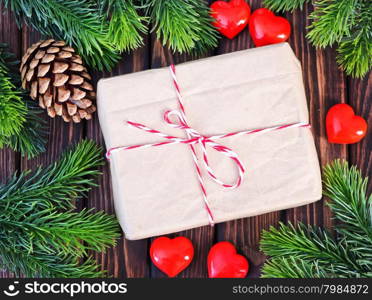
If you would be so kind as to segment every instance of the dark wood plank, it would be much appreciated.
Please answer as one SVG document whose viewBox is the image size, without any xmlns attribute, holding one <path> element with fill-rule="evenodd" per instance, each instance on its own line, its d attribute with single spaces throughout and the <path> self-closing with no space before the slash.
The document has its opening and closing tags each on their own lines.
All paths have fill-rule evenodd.
<svg viewBox="0 0 372 300">
<path fill-rule="evenodd" d="M 368 193 L 372 193 L 372 180 L 371 176 L 372 168 L 372 158 L 371 154 L 372 146 L 372 114 L 371 110 L 372 94 L 372 71 L 362 79 L 353 79 L 349 78 L 348 83 L 349 104 L 354 108 L 356 114 L 362 116 L 367 122 L 369 126 L 367 136 L 359 143 L 349 146 L 349 161 L 351 164 L 355 164 L 361 169 L 363 176 L 369 176 L 370 178 L 368 186 Z"/>
<path fill-rule="evenodd" d="M 18 29 L 13 16 L 9 11 L 4 9 L 0 3 L 0 43 L 7 43 L 9 46 L 11 51 L 15 53 L 20 58 L 20 45 L 21 33 Z M 13 173 L 17 170 L 19 162 L 19 155 L 8 149 L 0 149 L 0 184 L 6 182 Z M 0 270 L 0 278 L 6 278 L 13 277 L 13 274 L 12 274 L 6 270 Z"/>
<path fill-rule="evenodd" d="M 249 277 L 258 277 L 260 267 L 265 260 L 265 256 L 259 250 L 259 244 L 261 232 L 264 229 L 268 229 L 270 225 L 276 225 L 280 219 L 280 212 L 274 212 L 258 216 L 232 221 L 217 225 L 217 240 L 222 241 L 226 240 L 232 242 L 236 247 L 239 253 L 244 255 L 248 258 L 250 265 Z M 248 27 L 232 40 L 223 37 L 215 54 L 221 54 L 255 47 L 250 37 Z M 251 7 L 252 12 L 256 9 L 262 7 L 261 1 L 255 0 L 247 1 Z"/>
<path fill-rule="evenodd" d="M 207 277 L 207 254 L 214 241 L 214 229 L 209 226 L 202 227 L 169 235 L 167 237 L 184 236 L 190 239 L 194 245 L 195 251 L 194 259 L 188 268 L 178 275 L 178 277 L 187 278 L 202 278 Z M 196 56 L 174 54 L 169 50 L 165 48 L 161 45 L 160 41 L 156 39 L 154 33 L 152 36 L 151 59 L 151 68 L 156 68 L 168 66 L 172 63 L 177 64 L 207 56 L 213 55 L 212 53 L 208 53 L 202 56 L 194 57 Z M 167 277 L 152 264 L 151 263 L 151 277 L 156 278 Z"/>
<path fill-rule="evenodd" d="M 149 277 L 148 248 L 148 244 L 147 240 L 129 241 L 122 237 L 118 241 L 117 247 L 109 249 L 106 253 L 95 253 L 94 256 L 103 269 L 107 271 L 110 276 L 121 278 Z M 89 195 L 87 203 L 87 208 L 94 208 L 98 210 L 103 210 L 110 214 L 114 214 L 114 209 L 109 167 L 107 162 L 102 168 L 103 175 L 99 178 L 99 188 L 94 189 Z M 112 72 L 100 73 L 95 73 L 95 80 L 104 77 L 109 77 L 117 75 L 140 71 L 148 68 L 149 62 L 149 56 L 147 45 L 129 54 L 124 56 L 122 60 L 119 64 Z M 96 113 L 92 121 L 87 122 L 87 126 L 86 137 L 94 140 L 101 145 L 105 144 L 100 130 L 98 117 Z"/>
<path fill-rule="evenodd" d="M 336 158 L 347 158 L 347 147 L 342 145 L 328 144 L 325 131 L 325 116 L 329 108 L 334 104 L 347 102 L 346 85 L 345 78 L 341 70 L 338 69 L 335 58 L 335 53 L 334 49 L 317 50 L 309 44 L 306 38 L 306 28 L 309 24 L 308 15 L 312 10 L 312 5 L 310 4 L 305 7 L 303 11 L 298 10 L 293 13 L 288 13 L 284 16 L 292 23 L 293 32 L 289 42 L 300 60 L 302 64 L 304 81 L 310 115 L 310 119 L 321 165 L 325 164 Z M 324 198 L 323 200 L 306 206 L 287 210 L 287 220 L 294 222 L 301 221 L 311 224 L 323 225 L 329 228 L 332 226 L 331 214 L 328 208 L 324 206 Z"/>
</svg>

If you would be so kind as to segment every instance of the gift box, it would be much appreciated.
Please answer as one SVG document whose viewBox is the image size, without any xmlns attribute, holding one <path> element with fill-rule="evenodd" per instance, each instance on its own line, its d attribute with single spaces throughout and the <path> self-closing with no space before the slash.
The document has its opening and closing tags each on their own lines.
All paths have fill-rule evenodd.
<svg viewBox="0 0 372 300">
<path fill-rule="evenodd" d="M 230 159 L 233 152 L 245 171 L 243 181 L 234 189 L 228 189 L 216 183 L 208 174 L 208 168 L 204 163 L 202 140 L 194 141 L 192 145 L 197 157 L 210 211 L 208 213 L 196 168 L 187 130 L 168 124 L 164 119 L 164 112 L 171 110 L 180 110 L 174 82 L 169 68 L 159 68 L 101 80 L 98 84 L 97 102 L 99 118 L 107 149 L 116 151 L 110 152 L 110 165 L 116 214 L 127 239 L 140 239 L 189 229 L 210 224 L 210 213 L 215 223 L 252 216 L 308 204 L 321 198 L 321 184 L 320 169 L 311 129 L 306 126 L 289 127 L 282 130 L 265 130 L 242 135 L 233 135 L 216 141 L 222 146 L 213 148 L 212 142 L 206 145 L 208 164 L 218 178 L 228 184 L 236 182 L 240 175 L 236 160 Z M 289 45 L 284 43 L 216 56 L 176 65 L 176 77 L 183 100 L 188 126 L 204 137 L 216 136 L 237 132 L 276 127 L 291 124 L 305 124 L 309 123 L 306 97 L 304 91 L 301 66 Z M 182 143 L 161 143 L 173 141 L 154 133 L 128 125 L 128 121 L 179 139 Z M 157 146 L 125 148 L 122 147 L 161 144 Z M 174 124 L 180 124 L 180 116 L 172 115 L 179 121 L 173 120 Z M 230 149 L 232 153 L 222 152 L 222 147 Z"/>
</svg>

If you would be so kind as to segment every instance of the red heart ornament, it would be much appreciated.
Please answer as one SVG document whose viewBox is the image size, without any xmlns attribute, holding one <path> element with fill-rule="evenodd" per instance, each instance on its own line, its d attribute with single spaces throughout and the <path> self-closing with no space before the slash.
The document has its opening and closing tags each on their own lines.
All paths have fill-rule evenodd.
<svg viewBox="0 0 372 300">
<path fill-rule="evenodd" d="M 243 278 L 247 275 L 249 267 L 248 261 L 244 256 L 237 254 L 235 246 L 229 242 L 225 241 L 215 244 L 210 250 L 208 256 L 208 270 L 209 278 Z"/>
<path fill-rule="evenodd" d="M 327 114 L 326 119 L 326 129 L 329 143 L 347 144 L 351 144 L 359 142 L 366 134 L 367 130 L 367 123 L 361 116 L 356 116 L 352 107 L 346 104 L 336 104 L 330 108 Z"/>
<path fill-rule="evenodd" d="M 249 31 L 254 43 L 257 47 L 266 45 L 279 43 L 284 42 L 289 38 L 291 31 L 291 27 L 289 22 L 285 18 L 277 16 L 271 11 L 265 8 L 261 8 L 254 11 L 251 16 L 249 24 Z"/>
<path fill-rule="evenodd" d="M 177 237 L 173 239 L 166 237 L 159 237 L 152 242 L 150 249 L 150 256 L 152 261 L 159 269 L 170 277 L 175 277 L 187 267 L 191 262 L 193 258 L 194 254 L 194 248 L 191 242 L 188 238 L 184 237 Z"/>
<path fill-rule="evenodd" d="M 216 27 L 219 32 L 230 39 L 234 38 L 238 33 L 242 31 L 247 24 L 250 16 L 250 7 L 245 0 L 231 0 L 230 2 L 218 1 L 214 2 L 211 6 L 211 16 L 216 20 L 212 24 Z"/>
</svg>

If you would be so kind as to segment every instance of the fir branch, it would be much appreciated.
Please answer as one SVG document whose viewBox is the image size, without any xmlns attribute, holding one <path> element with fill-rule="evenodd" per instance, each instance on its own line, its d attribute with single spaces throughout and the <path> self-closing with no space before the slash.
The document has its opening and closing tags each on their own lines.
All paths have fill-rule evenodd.
<svg viewBox="0 0 372 300">
<path fill-rule="evenodd" d="M 324 168 L 324 194 L 331 199 L 327 204 L 333 212 L 335 219 L 339 221 L 335 229 L 341 237 L 347 240 L 348 246 L 351 250 L 358 258 L 358 264 L 362 266 L 366 269 L 372 270 L 372 195 L 367 199 L 366 193 L 368 180 L 362 177 L 361 173 L 355 166 L 349 167 L 347 162 L 338 160 Z M 370 258 L 366 260 L 363 258 Z"/>
<path fill-rule="evenodd" d="M 133 0 L 96 0 L 97 4 L 100 8 L 102 14 L 107 16 L 109 20 L 109 28 L 108 33 L 109 39 L 119 52 L 133 50 L 143 45 L 143 39 L 140 33 L 147 33 L 147 27 L 144 22 L 147 22 L 148 18 L 140 16 L 137 11 L 137 8 L 133 2 Z"/>
<path fill-rule="evenodd" d="M 271 257 L 263 268 L 265 277 L 303 277 L 315 275 L 330 277 L 372 277 L 372 256 L 371 252 L 372 244 L 372 214 L 371 210 L 372 198 L 366 196 L 367 179 L 363 179 L 361 173 L 354 167 L 349 167 L 347 163 L 337 160 L 324 168 L 324 194 L 331 199 L 328 203 L 338 222 L 334 227 L 338 235 L 334 238 L 327 231 L 302 224 L 295 226 L 291 224 L 285 225 L 281 223 L 278 229 L 271 227 L 269 231 L 263 231 L 260 249 L 267 255 Z M 300 270 L 294 268 L 294 262 L 301 262 Z M 280 258 L 286 265 L 280 268 Z M 311 270 L 316 271 L 314 274 Z"/>
<path fill-rule="evenodd" d="M 340 42 L 337 52 L 338 52 L 337 61 L 347 75 L 360 78 L 366 75 L 372 66 L 372 2 L 368 0 L 364 0 L 357 4 L 356 12 L 355 23 L 351 31 L 353 32 L 348 36 L 344 37 Z"/>
<path fill-rule="evenodd" d="M 306 260 L 290 257 L 278 257 L 271 259 L 266 263 L 265 263 L 262 269 L 262 278 L 326 278 L 328 277 L 325 271 L 319 266 L 317 262 L 311 263 Z"/>
<path fill-rule="evenodd" d="M 305 4 L 310 2 L 310 0 L 263 0 L 263 5 L 269 9 L 274 11 L 277 12 L 284 12 L 289 11 L 293 12 L 294 10 L 298 9 L 302 10 Z"/>
<path fill-rule="evenodd" d="M 44 35 L 63 40 L 75 48 L 82 56 L 87 64 L 91 67 L 98 70 L 107 69 L 111 69 L 120 58 L 117 54 L 108 37 L 108 30 L 104 20 L 90 0 L 46 0 L 42 1 L 36 0 L 0 0 L 2 2 L 13 11 L 17 18 L 20 24 L 23 18 L 29 24 Z"/>
<path fill-rule="evenodd" d="M 356 262 L 356 255 L 349 249 L 348 245 L 341 241 L 337 242 L 325 231 L 320 230 L 305 225 L 301 223 L 295 227 L 290 222 L 287 226 L 281 223 L 279 229 L 270 226 L 270 231 L 262 231 L 261 250 L 267 255 L 273 257 L 290 257 L 305 260 L 309 263 L 315 261 L 329 274 L 335 274 L 339 277 L 364 277 L 369 272 Z"/>
<path fill-rule="evenodd" d="M 12 82 L 11 78 L 8 75 L 8 71 L 6 67 L 3 63 L 1 59 L 1 48 L 0 51 L 0 117 L 0 149 L 4 146 L 12 135 L 16 135 L 20 133 L 24 123 L 27 111 L 27 107 L 23 102 L 20 96 L 20 92 L 16 90 L 16 88 Z"/>
<path fill-rule="evenodd" d="M 218 35 L 216 30 L 212 24 L 212 19 L 209 14 L 209 9 L 203 0 L 187 0 L 183 1 L 173 0 L 164 1 L 158 0 L 144 0 L 144 6 L 154 25 L 152 30 L 156 31 L 157 38 L 162 40 L 163 45 L 168 45 L 170 49 L 176 52 L 182 53 L 195 51 L 201 53 L 205 52 L 209 49 L 217 46 L 217 41 Z"/>
<path fill-rule="evenodd" d="M 0 67 L 8 72 L 8 76 L 9 76 L 13 84 L 17 86 L 20 84 L 19 67 L 19 62 L 16 57 L 16 55 L 9 50 L 9 46 L 5 43 L 0 43 Z"/>
<path fill-rule="evenodd" d="M 314 2 L 314 12 L 308 17 L 313 20 L 312 24 L 308 27 L 309 31 L 307 37 L 314 46 L 321 47 L 330 46 L 337 42 L 340 42 L 343 36 L 350 36 L 351 31 L 350 31 L 355 22 L 356 12 L 356 7 L 359 0 L 318 0 Z"/>
<path fill-rule="evenodd" d="M 105 276 L 105 272 L 98 270 L 98 267 L 93 259 L 89 257 L 85 262 L 80 262 L 77 257 L 71 256 L 61 257 L 57 254 L 52 254 L 41 251 L 35 251 L 31 254 L 26 251 L 15 250 L 6 245 L 0 239 L 0 267 L 13 273 L 18 277 L 23 276 L 31 278 L 31 277 L 44 278 L 93 278 Z"/>
<path fill-rule="evenodd" d="M 20 208 L 14 211 L 10 208 L 8 216 L 1 216 L 0 222 L 2 235 L 5 236 L 9 244 L 15 245 L 16 250 L 19 244 L 20 248 L 32 254 L 35 249 L 40 249 L 46 253 L 70 256 L 83 257 L 90 250 L 102 252 L 109 246 L 115 245 L 115 240 L 118 236 L 117 231 L 117 222 L 113 217 L 100 212 L 95 213 L 91 210 L 83 210 L 78 212 L 66 211 L 60 212 L 54 206 L 46 209 L 40 210 L 35 209 L 31 211 L 24 209 L 25 215 L 18 215 Z"/>
<path fill-rule="evenodd" d="M 27 99 L 25 100 L 27 107 L 27 113 L 25 117 L 25 121 L 23 124 L 23 128 L 19 134 L 10 136 L 6 143 L 8 147 L 15 151 L 20 152 L 22 156 L 27 156 L 28 158 L 32 158 L 46 151 L 45 144 L 46 146 L 46 124 L 45 120 L 40 117 L 43 112 L 32 100 L 28 99 L 28 96 L 24 95 L 23 99 Z"/>
<path fill-rule="evenodd" d="M 73 149 L 66 151 L 58 161 L 43 169 L 40 166 L 35 172 L 25 171 L 18 175 L 16 173 L 8 183 L 0 187 L 0 210 L 10 205 L 10 203 L 21 203 L 13 208 L 16 214 L 22 213 L 23 206 L 35 208 L 35 206 L 42 209 L 48 208 L 52 206 L 57 206 L 66 209 L 70 209 L 74 208 L 73 201 L 82 198 L 91 187 L 96 186 L 93 179 L 101 173 L 96 168 L 103 163 L 100 150 L 94 142 L 86 140 L 80 143 Z"/>
<path fill-rule="evenodd" d="M 27 113 L 24 116 L 24 120 L 22 123 L 22 129 L 16 134 L 11 135 L 7 137 L 3 136 L 3 146 L 5 145 L 16 151 L 20 152 L 24 156 L 28 155 L 28 158 L 32 158 L 45 151 L 46 135 L 46 122 L 39 116 L 42 114 L 42 110 L 29 98 L 25 91 L 20 89 L 21 81 L 18 70 L 19 62 L 13 53 L 9 52 L 7 44 L 0 44 L 0 68 L 3 68 L 7 73 L 18 94 L 26 106 Z M 1 147 L 1 141 L 0 143 L 0 149 Z"/>
<path fill-rule="evenodd" d="M 13 176 L 9 182 L 0 187 L 0 255 L 2 265 L 11 271 L 31 277 L 94 277 L 101 276 L 105 273 L 100 272 L 94 261 L 89 259 L 80 265 L 80 260 L 89 250 L 104 251 L 107 247 L 115 245 L 115 239 L 120 235 L 116 219 L 102 212 L 95 213 L 91 210 L 73 211 L 74 207 L 72 200 L 78 199 L 94 185 L 94 177 L 99 174 L 97 167 L 102 164 L 101 152 L 99 147 L 92 141 L 83 141 L 72 150 L 66 151 L 58 161 L 44 169 L 40 168 L 33 172 L 26 171 L 17 176 Z"/>
<path fill-rule="evenodd" d="M 314 46 L 321 47 L 331 46 L 336 43 L 338 44 L 338 50 L 337 61 L 341 68 L 349 75 L 360 78 L 366 75 L 372 67 L 372 2 L 369 0 L 315 0 L 313 3 L 315 8 L 309 17 L 312 21 L 311 25 L 308 27 L 309 31 L 307 37 Z M 298 8 L 302 9 L 307 0 L 264 0 L 264 5 L 272 10 L 280 12 L 288 11 L 292 11 Z"/>
</svg>

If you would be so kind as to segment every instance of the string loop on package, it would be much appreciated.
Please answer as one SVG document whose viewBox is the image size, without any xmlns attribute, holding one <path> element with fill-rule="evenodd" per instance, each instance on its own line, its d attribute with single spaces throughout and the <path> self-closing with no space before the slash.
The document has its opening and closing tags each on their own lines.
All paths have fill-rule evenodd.
<svg viewBox="0 0 372 300">
<path fill-rule="evenodd" d="M 195 146 L 199 145 L 202 152 L 202 160 L 205 171 L 212 180 L 226 189 L 234 189 L 240 186 L 244 178 L 245 168 L 237 153 L 225 145 L 215 142 L 218 140 L 234 136 L 239 136 L 260 133 L 265 133 L 278 130 L 293 128 L 305 128 L 310 127 L 310 124 L 302 122 L 258 129 L 233 132 L 221 135 L 207 136 L 203 135 L 193 128 L 189 126 L 186 115 L 184 103 L 180 90 L 179 84 L 177 80 L 175 66 L 171 64 L 170 69 L 180 110 L 169 110 L 165 112 L 163 117 L 168 126 L 182 130 L 186 133 L 186 138 L 182 138 L 166 134 L 136 122 L 130 121 L 125 122 L 130 126 L 166 139 L 162 142 L 145 144 L 128 146 L 121 146 L 108 149 L 106 156 L 108 160 L 113 152 L 143 148 L 148 148 L 176 144 L 184 144 L 188 146 L 192 157 L 206 210 L 208 214 L 209 222 L 213 227 L 215 221 L 208 198 L 200 165 Z M 209 147 L 231 159 L 238 171 L 236 180 L 232 183 L 225 183 L 215 175 L 214 171 L 210 166 L 208 158 L 207 147 Z"/>
</svg>

